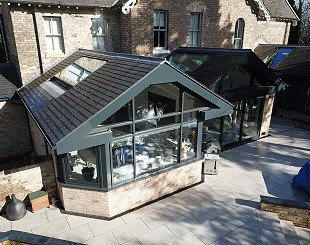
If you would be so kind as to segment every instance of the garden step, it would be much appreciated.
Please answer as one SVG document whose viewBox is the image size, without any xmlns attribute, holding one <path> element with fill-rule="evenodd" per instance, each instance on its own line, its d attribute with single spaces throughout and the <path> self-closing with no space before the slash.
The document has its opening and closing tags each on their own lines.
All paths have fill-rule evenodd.
<svg viewBox="0 0 310 245">
<path fill-rule="evenodd" d="M 290 245 L 300 245 L 299 238 L 296 232 L 295 227 L 293 223 L 293 222 L 285 220 L 280 220 L 281 227 L 287 244 Z"/>
</svg>

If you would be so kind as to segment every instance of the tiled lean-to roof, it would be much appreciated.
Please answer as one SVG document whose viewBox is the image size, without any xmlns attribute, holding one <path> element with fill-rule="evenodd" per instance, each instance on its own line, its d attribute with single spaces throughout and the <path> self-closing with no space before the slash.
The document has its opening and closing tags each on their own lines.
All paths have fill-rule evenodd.
<svg viewBox="0 0 310 245">
<path fill-rule="evenodd" d="M 255 48 L 254 52 L 263 60 L 264 60 L 275 52 L 280 52 L 277 50 L 285 49 L 292 50 L 286 53 L 278 63 L 272 67 L 275 71 L 277 73 L 281 75 L 290 75 L 296 77 L 306 78 L 310 79 L 310 45 L 288 45 L 266 44 L 261 44 Z"/>
<path fill-rule="evenodd" d="M 0 101 L 3 100 L 7 100 L 11 98 L 14 94 L 16 90 L 22 86 L 22 84 L 16 68 L 14 64 L 8 64 L 4 63 L 6 64 L 0 64 Z"/>
<path fill-rule="evenodd" d="M 273 18 L 294 19 L 297 20 L 298 18 L 296 14 L 290 5 L 287 0 L 261 0 L 267 9 L 270 14 L 270 17 Z"/>
</svg>

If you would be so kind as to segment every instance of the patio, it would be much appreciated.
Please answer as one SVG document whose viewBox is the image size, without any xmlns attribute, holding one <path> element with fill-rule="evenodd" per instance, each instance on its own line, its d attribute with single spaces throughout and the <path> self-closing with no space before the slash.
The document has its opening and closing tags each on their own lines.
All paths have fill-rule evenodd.
<svg viewBox="0 0 310 245">
<path fill-rule="evenodd" d="M 42 209 L 34 214 L 28 212 L 26 217 L 18 221 L 12 222 L 0 216 L 0 237 L 2 232 L 13 230 L 21 233 L 12 232 L 16 239 L 33 244 L 130 244 L 211 244 L 215 245 L 244 244 L 310 244 L 310 230 L 291 226 L 292 223 L 278 220 L 278 215 L 258 210 L 260 195 L 271 195 L 276 197 L 309 202 L 310 198 L 305 195 L 300 191 L 291 187 L 291 181 L 293 176 L 298 173 L 300 167 L 310 159 L 310 132 L 293 127 L 290 121 L 274 117 L 271 124 L 270 136 L 260 140 L 221 153 L 221 161 L 218 175 L 205 175 L 205 182 L 121 216 L 110 221 L 75 216 L 61 213 L 57 208 Z"/>
</svg>

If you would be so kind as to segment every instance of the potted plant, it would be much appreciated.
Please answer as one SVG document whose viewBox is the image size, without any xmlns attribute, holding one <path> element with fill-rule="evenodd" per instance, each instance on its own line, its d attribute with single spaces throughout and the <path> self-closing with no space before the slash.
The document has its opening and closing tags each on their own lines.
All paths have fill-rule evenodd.
<svg viewBox="0 0 310 245">
<path fill-rule="evenodd" d="M 84 167 L 83 167 L 82 171 L 82 175 L 85 180 L 88 181 L 92 181 L 94 176 L 94 172 L 95 168 L 93 167 L 92 167 L 91 163 L 86 162 L 86 166 Z"/>
</svg>

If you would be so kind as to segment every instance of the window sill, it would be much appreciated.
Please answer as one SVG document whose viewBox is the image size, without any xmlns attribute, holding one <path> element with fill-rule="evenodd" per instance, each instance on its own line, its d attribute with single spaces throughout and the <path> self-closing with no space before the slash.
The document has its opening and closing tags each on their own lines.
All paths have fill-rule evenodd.
<svg viewBox="0 0 310 245">
<path fill-rule="evenodd" d="M 51 54 L 47 54 L 46 53 L 45 58 L 62 58 L 66 57 L 66 54 L 62 53 L 49 53 Z"/>
<path fill-rule="evenodd" d="M 160 56 L 167 55 L 165 54 L 170 54 L 170 50 L 163 49 L 159 49 L 155 48 L 154 50 L 153 48 L 153 55 Z"/>
</svg>

